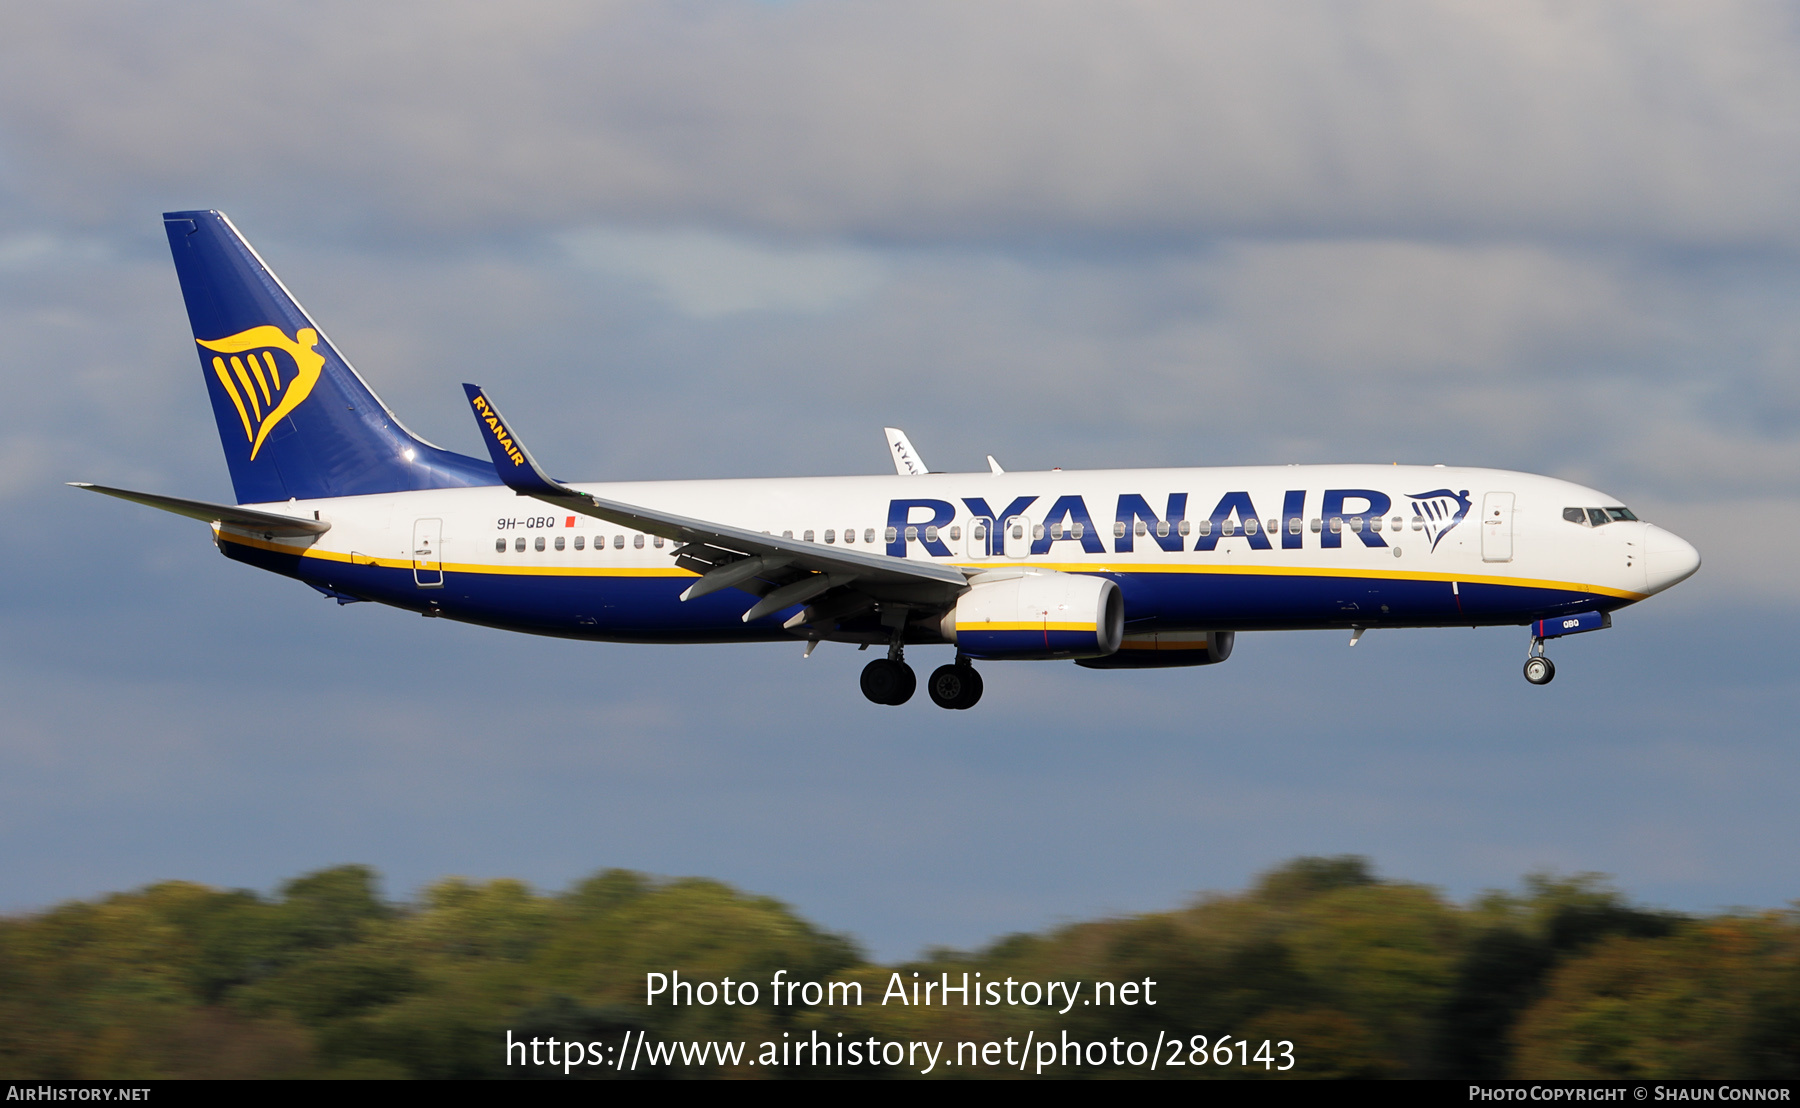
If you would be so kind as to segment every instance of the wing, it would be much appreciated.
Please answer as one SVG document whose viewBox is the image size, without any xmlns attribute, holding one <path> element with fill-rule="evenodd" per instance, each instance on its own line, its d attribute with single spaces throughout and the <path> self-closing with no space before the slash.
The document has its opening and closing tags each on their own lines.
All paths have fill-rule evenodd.
<svg viewBox="0 0 1800 1108">
<path fill-rule="evenodd" d="M 797 604 L 813 602 L 784 625 L 793 630 L 822 625 L 879 603 L 931 609 L 947 607 L 969 587 L 961 569 L 794 540 L 598 497 L 551 479 L 535 461 L 478 385 L 463 385 L 503 482 L 516 492 L 582 514 L 681 543 L 672 553 L 677 565 L 703 575 L 681 597 L 685 600 L 733 586 L 760 598 L 744 615 L 745 623 Z"/>
</svg>

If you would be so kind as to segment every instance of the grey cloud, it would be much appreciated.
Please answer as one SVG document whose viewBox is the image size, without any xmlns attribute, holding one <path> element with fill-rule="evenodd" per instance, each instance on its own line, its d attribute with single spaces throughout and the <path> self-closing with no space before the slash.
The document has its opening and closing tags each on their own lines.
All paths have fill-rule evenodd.
<svg viewBox="0 0 1800 1108">
<path fill-rule="evenodd" d="M 558 236 L 558 242 L 579 266 L 620 278 L 644 282 L 684 313 L 703 319 L 754 311 L 823 312 L 857 300 L 872 292 L 884 280 L 884 264 L 875 252 L 838 247 L 771 247 L 762 243 L 699 229 L 667 231 L 637 231 L 596 226 Z"/>
<path fill-rule="evenodd" d="M 914 239 L 1084 237 L 1136 242 L 1250 233 L 1631 236 L 1686 243 L 1794 242 L 1800 166 L 1800 44 L 1791 10 L 1779 4 L 1561 4 L 1468 5 L 941 3 L 854 5 L 331 4 L 259 9 L 222 4 L 157 7 L 14 5 L 0 65 L 6 143 L 43 192 L 26 201 L 74 221 L 110 218 L 150 189 L 183 204 L 246 195 L 345 231 L 471 233 L 632 221 Z"/>
</svg>

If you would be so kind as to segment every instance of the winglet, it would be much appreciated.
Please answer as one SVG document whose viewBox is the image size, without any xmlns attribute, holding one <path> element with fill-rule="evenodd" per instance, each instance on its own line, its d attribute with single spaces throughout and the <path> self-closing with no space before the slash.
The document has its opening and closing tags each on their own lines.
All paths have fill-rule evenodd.
<svg viewBox="0 0 1800 1108">
<path fill-rule="evenodd" d="M 988 454 L 987 459 L 991 473 L 997 475 L 1005 472 L 1001 465 L 992 454 Z"/>
<path fill-rule="evenodd" d="M 903 431 L 889 426 L 884 431 L 898 475 L 922 475 L 930 472 Z"/>
<path fill-rule="evenodd" d="M 479 386 L 465 382 L 464 389 L 502 482 L 521 495 L 569 495 L 570 491 L 544 473 Z"/>
</svg>

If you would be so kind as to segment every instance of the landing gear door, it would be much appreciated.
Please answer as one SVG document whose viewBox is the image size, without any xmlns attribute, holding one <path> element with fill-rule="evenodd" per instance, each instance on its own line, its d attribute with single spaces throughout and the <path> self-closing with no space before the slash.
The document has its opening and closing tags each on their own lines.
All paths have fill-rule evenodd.
<svg viewBox="0 0 1800 1108">
<path fill-rule="evenodd" d="M 1513 559 L 1513 521 L 1515 494 L 1508 492 L 1490 492 L 1485 494 L 1483 501 L 1481 529 L 1482 556 L 1484 562 L 1507 562 Z"/>
<path fill-rule="evenodd" d="M 1009 559 L 1024 559 L 1029 556 L 1032 540 L 1033 523 L 1028 517 L 1022 516 L 1008 517 L 1003 526 L 1002 541 L 1004 556 Z"/>
<path fill-rule="evenodd" d="M 412 559 L 414 580 L 417 586 L 423 588 L 443 587 L 440 550 L 442 523 L 441 519 L 416 519 L 413 531 Z"/>
<path fill-rule="evenodd" d="M 994 529 L 994 521 L 988 517 L 977 516 L 969 521 L 967 556 L 972 559 L 987 559 L 993 550 L 991 544 L 995 542 Z"/>
</svg>

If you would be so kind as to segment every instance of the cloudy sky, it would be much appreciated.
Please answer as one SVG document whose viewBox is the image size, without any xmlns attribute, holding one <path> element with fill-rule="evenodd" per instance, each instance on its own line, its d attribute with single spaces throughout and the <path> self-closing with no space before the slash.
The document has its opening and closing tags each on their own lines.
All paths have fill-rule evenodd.
<svg viewBox="0 0 1800 1108">
<path fill-rule="evenodd" d="M 444 874 L 520 876 L 551 889 L 605 865 L 718 877 L 783 899 L 888 958 L 1101 913 L 1164 909 L 1300 853 L 1367 853 L 1384 872 L 1466 896 L 1537 870 L 1606 872 L 1643 900 L 1682 909 L 1778 905 L 1799 896 L 1793 552 L 1800 532 L 1800 18 L 1789 4 L 1387 3 L 432 3 L 0 5 L 0 504 L 11 521 L 0 554 L 0 911 L 173 878 L 258 888 L 330 863 L 373 863 L 399 897 Z M 192 206 L 226 210 L 402 418 L 439 444 L 480 453 L 457 383 L 484 382 L 555 470 L 590 479 L 886 472 L 881 426 L 902 425 L 935 469 L 979 469 L 990 451 L 1011 468 L 1399 460 L 1522 468 L 1595 484 L 1701 547 L 1702 574 L 1595 635 L 1557 645 L 1558 682 L 1527 687 L 1520 630 L 1372 633 L 1351 653 L 1337 633 L 1244 636 L 1226 667 L 1137 675 L 993 664 L 976 712 L 871 708 L 855 689 L 860 657 L 846 648 L 598 646 L 535 640 L 330 601 L 217 556 L 201 525 L 65 489 L 71 479 L 228 500 L 229 486 L 157 215 Z"/>
</svg>

